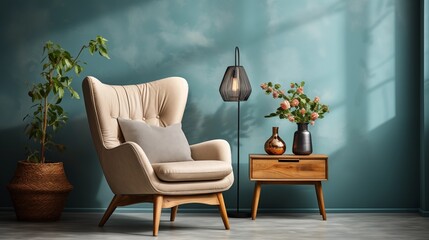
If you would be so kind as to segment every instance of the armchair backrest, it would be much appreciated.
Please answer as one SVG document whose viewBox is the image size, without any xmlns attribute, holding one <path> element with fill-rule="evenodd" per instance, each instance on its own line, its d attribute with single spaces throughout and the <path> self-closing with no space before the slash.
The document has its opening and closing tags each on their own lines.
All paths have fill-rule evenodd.
<svg viewBox="0 0 429 240">
<path fill-rule="evenodd" d="M 175 123 L 181 122 L 186 104 L 188 93 L 188 85 L 185 79 L 178 77 L 172 77 L 141 84 L 129 85 L 112 85 L 104 84 L 94 77 L 89 76 L 84 79 L 82 84 L 87 115 L 93 141 L 100 157 L 103 150 L 115 147 L 121 144 L 124 140 L 118 123 L 117 118 L 124 118 L 136 120 L 142 120 L 151 125 L 162 126 L 168 126 Z"/>
</svg>

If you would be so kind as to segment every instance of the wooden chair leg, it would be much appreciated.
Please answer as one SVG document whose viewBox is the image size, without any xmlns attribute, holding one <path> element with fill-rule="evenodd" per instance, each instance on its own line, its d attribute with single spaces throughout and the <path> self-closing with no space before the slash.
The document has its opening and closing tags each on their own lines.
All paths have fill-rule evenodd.
<svg viewBox="0 0 429 240">
<path fill-rule="evenodd" d="M 229 220 L 228 218 L 226 209 L 222 193 L 217 193 L 217 197 L 219 202 L 219 209 L 222 219 L 223 222 L 226 230 L 228 230 L 230 229 Z"/>
<path fill-rule="evenodd" d="M 170 219 L 171 222 L 175 221 L 175 219 L 177 214 L 178 208 L 178 206 L 175 206 L 171 208 L 171 212 Z"/>
<path fill-rule="evenodd" d="M 122 197 L 121 195 L 115 195 L 111 201 L 111 202 L 108 207 L 103 216 L 98 226 L 100 227 L 104 226 L 104 225 L 110 217 L 115 210 Z"/>
<path fill-rule="evenodd" d="M 160 219 L 162 210 L 163 200 L 163 196 L 161 195 L 156 195 L 154 196 L 153 205 L 153 236 L 157 236 L 158 234 L 159 227 L 160 223 Z"/>
</svg>

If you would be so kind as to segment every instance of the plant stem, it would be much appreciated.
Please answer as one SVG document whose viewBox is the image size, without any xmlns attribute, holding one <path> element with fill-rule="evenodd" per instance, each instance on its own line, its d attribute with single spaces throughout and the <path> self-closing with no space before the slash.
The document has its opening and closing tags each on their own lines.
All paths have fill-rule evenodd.
<svg viewBox="0 0 429 240">
<path fill-rule="evenodd" d="M 45 148 L 46 138 L 47 124 L 48 102 L 47 95 L 45 98 L 44 96 L 43 118 L 42 135 L 41 144 L 40 161 L 41 163 L 45 163 Z"/>
<path fill-rule="evenodd" d="M 48 118 L 48 111 L 49 107 L 48 100 L 48 95 L 45 95 L 43 99 L 44 103 L 43 108 L 43 116 L 42 135 L 41 144 L 40 161 L 41 163 L 45 163 L 45 159 L 46 139 L 47 132 Z M 52 76 L 54 69 L 55 68 L 52 68 L 49 73 L 49 85 L 52 85 Z"/>
<path fill-rule="evenodd" d="M 82 47 L 79 52 L 77 56 L 74 60 L 72 64 L 74 66 L 78 59 L 80 55 L 85 48 L 87 48 L 87 46 L 86 45 L 82 46 Z"/>
</svg>

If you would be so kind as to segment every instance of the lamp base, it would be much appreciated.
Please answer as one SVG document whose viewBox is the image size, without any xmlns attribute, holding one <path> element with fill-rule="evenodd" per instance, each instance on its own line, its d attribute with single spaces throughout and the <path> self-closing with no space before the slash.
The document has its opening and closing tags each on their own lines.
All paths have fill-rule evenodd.
<svg viewBox="0 0 429 240">
<path fill-rule="evenodd" d="M 241 212 L 234 211 L 230 212 L 227 212 L 228 217 L 235 218 L 250 218 L 251 214 L 247 212 Z"/>
</svg>

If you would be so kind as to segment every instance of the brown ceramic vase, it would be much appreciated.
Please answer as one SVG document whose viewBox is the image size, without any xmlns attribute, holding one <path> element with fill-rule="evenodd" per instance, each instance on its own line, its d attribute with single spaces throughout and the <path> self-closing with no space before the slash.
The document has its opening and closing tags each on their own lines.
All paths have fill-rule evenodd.
<svg viewBox="0 0 429 240">
<path fill-rule="evenodd" d="M 265 143 L 264 147 L 267 154 L 272 155 L 282 155 L 286 150 L 286 145 L 284 141 L 282 140 L 278 134 L 278 127 L 272 127 L 272 135 Z"/>
</svg>

